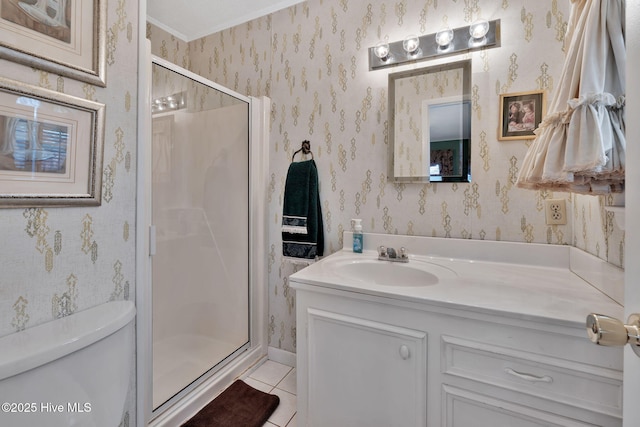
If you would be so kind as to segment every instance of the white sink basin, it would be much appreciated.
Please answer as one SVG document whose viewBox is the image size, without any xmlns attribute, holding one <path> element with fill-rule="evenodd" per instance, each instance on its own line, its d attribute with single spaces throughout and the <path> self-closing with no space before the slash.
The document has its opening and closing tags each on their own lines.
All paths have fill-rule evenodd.
<svg viewBox="0 0 640 427">
<path fill-rule="evenodd" d="M 407 263 L 393 262 L 355 256 L 347 258 L 339 258 L 332 262 L 328 262 L 324 265 L 338 276 L 348 279 L 373 284 L 387 286 L 418 287 L 438 284 L 442 279 L 458 277 L 456 273 L 450 269 L 434 263 L 412 259 Z"/>
</svg>

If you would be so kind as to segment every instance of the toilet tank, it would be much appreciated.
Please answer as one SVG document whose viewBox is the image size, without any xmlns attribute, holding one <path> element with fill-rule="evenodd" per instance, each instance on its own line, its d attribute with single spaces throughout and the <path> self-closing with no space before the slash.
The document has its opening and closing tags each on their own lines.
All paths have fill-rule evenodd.
<svg viewBox="0 0 640 427">
<path fill-rule="evenodd" d="M 58 427 L 82 426 L 93 427 L 117 427 L 121 422 L 134 362 L 135 333 L 134 328 L 135 307 L 131 301 L 113 301 L 31 328 L 5 336 L 0 339 L 0 426 L 25 427 L 39 426 Z"/>
</svg>

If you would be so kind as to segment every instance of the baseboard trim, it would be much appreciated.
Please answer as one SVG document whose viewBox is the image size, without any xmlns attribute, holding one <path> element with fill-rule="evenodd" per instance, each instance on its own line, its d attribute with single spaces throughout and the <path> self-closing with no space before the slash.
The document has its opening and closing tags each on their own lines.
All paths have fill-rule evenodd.
<svg viewBox="0 0 640 427">
<path fill-rule="evenodd" d="M 272 347 L 268 347 L 268 359 L 278 363 L 293 367 L 296 367 L 296 353 L 294 353 L 284 350 Z"/>
</svg>

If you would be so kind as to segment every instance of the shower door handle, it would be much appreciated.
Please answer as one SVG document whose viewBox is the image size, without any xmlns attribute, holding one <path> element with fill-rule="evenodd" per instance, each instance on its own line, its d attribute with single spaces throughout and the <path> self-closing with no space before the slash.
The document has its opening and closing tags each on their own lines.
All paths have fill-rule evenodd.
<svg viewBox="0 0 640 427">
<path fill-rule="evenodd" d="M 149 228 L 149 256 L 154 256 L 156 253 L 156 226 L 154 225 L 150 225 Z"/>
</svg>

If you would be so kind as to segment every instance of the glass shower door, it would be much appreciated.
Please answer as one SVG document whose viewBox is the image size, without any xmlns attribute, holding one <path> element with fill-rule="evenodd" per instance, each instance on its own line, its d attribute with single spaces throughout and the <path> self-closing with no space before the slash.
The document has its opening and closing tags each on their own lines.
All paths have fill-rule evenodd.
<svg viewBox="0 0 640 427">
<path fill-rule="evenodd" d="M 178 398 L 219 369 L 234 356 L 249 347 L 249 102 L 187 76 L 154 63 L 153 67 L 152 104 L 153 131 L 152 152 L 152 220 L 156 230 L 156 253 L 152 259 L 153 327 L 153 409 Z"/>
</svg>

